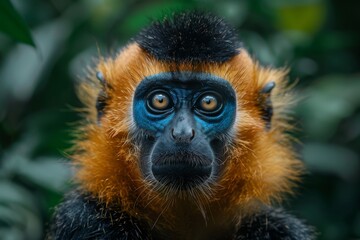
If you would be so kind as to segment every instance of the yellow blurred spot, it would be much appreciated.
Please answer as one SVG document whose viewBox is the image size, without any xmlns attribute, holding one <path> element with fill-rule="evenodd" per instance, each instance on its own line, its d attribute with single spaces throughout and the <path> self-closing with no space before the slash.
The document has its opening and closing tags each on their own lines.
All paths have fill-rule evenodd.
<svg viewBox="0 0 360 240">
<path fill-rule="evenodd" d="M 286 31 L 291 30 L 300 31 L 311 34 L 317 32 L 322 26 L 324 22 L 326 14 L 326 8 L 324 4 L 318 3 L 304 3 L 306 4 L 286 5 L 278 6 L 276 10 L 277 13 L 276 24 L 279 28 Z"/>
</svg>

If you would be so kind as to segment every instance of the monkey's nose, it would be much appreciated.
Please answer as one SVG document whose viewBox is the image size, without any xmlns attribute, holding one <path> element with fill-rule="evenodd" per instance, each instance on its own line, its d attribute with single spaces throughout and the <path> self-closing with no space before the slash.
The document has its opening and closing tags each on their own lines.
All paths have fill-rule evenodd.
<svg viewBox="0 0 360 240">
<path fill-rule="evenodd" d="M 172 128 L 171 133 L 173 140 L 179 143 L 189 143 L 194 139 L 195 135 L 195 131 L 193 128 L 189 127 L 182 127 L 184 128 L 174 127 L 176 128 Z"/>
</svg>

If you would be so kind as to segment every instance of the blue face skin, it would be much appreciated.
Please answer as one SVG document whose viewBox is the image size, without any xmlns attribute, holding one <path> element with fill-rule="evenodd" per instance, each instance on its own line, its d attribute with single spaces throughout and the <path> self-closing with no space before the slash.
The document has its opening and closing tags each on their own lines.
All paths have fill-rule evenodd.
<svg viewBox="0 0 360 240">
<path fill-rule="evenodd" d="M 137 139 L 141 144 L 140 164 L 144 176 L 148 179 L 155 180 L 165 186 L 172 186 L 176 189 L 188 189 L 214 179 L 219 175 L 221 162 L 224 158 L 224 149 L 226 142 L 221 137 L 229 131 L 233 125 L 236 112 L 236 96 L 234 90 L 226 80 L 209 74 L 188 72 L 169 72 L 149 76 L 140 83 L 135 92 L 133 104 L 133 116 L 137 128 L 145 132 L 146 136 L 137 131 Z"/>
<path fill-rule="evenodd" d="M 182 114 L 191 115 L 195 123 L 197 131 L 201 131 L 210 140 L 226 132 L 233 124 L 235 118 L 236 106 L 236 101 L 235 92 L 227 81 L 223 79 L 210 74 L 186 72 L 178 72 L 174 73 L 162 73 L 150 76 L 142 81 L 136 90 L 134 99 L 133 112 L 134 119 L 137 127 L 146 131 L 151 135 L 155 137 L 160 137 L 166 128 L 174 119 L 177 114 Z M 151 111 L 148 106 L 148 101 L 151 101 L 152 93 L 164 94 L 170 101 L 171 106 L 165 111 L 161 112 Z M 201 108 L 201 100 L 207 96 L 216 96 L 218 109 L 216 113 L 208 113 Z"/>
</svg>

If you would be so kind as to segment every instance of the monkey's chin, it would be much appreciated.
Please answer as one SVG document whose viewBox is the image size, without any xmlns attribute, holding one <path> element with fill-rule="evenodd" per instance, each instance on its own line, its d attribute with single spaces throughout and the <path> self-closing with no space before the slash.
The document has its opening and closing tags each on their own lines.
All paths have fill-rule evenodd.
<svg viewBox="0 0 360 240">
<path fill-rule="evenodd" d="M 212 170 L 212 165 L 198 165 L 196 166 L 184 163 L 175 163 L 177 164 L 156 165 L 152 165 L 152 172 L 156 180 L 160 183 L 166 187 L 169 187 L 173 189 L 180 190 L 185 190 L 193 188 L 204 183 L 208 179 L 210 178 Z"/>
</svg>

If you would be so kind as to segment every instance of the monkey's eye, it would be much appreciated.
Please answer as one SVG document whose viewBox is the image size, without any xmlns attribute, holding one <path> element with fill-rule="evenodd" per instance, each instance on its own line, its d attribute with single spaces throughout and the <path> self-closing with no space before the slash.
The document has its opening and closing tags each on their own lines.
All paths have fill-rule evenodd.
<svg viewBox="0 0 360 240">
<path fill-rule="evenodd" d="M 149 97 L 148 95 L 147 104 L 148 108 L 151 112 L 159 114 L 163 113 L 171 109 L 173 105 L 171 99 L 167 93 L 163 91 L 157 91 L 150 93 Z"/>
<path fill-rule="evenodd" d="M 222 108 L 222 99 L 220 95 L 214 92 L 210 92 L 202 94 L 197 100 L 196 105 L 197 106 L 195 106 L 198 112 L 208 115 L 213 115 L 219 113 Z"/>
</svg>

